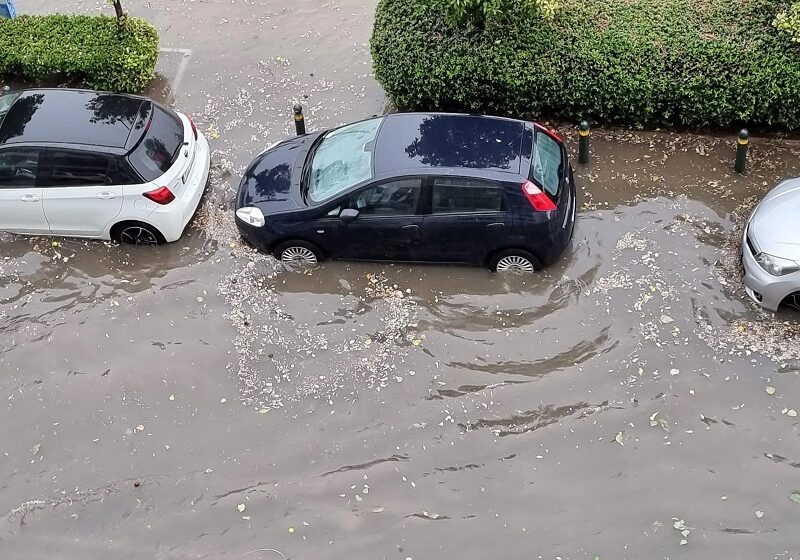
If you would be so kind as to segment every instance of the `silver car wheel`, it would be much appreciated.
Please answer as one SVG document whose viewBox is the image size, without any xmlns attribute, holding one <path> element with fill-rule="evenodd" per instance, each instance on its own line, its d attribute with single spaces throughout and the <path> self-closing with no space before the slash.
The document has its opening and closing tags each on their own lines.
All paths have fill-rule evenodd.
<svg viewBox="0 0 800 560">
<path fill-rule="evenodd" d="M 136 245 L 145 245 L 150 246 L 158 244 L 158 240 L 154 233 L 148 229 L 140 226 L 128 226 L 120 234 L 120 240 L 123 244 Z"/>
<path fill-rule="evenodd" d="M 318 261 L 316 256 L 313 251 L 305 247 L 299 246 L 290 246 L 281 253 L 281 261 L 285 264 L 292 266 L 312 266 L 316 265 Z"/>
<path fill-rule="evenodd" d="M 797 311 L 800 311 L 800 293 L 794 293 L 787 297 L 784 301 L 785 305 Z"/>
<path fill-rule="evenodd" d="M 534 267 L 531 261 L 524 257 L 516 255 L 512 255 L 501 258 L 496 265 L 497 272 L 526 273 L 530 273 L 534 272 Z"/>
</svg>

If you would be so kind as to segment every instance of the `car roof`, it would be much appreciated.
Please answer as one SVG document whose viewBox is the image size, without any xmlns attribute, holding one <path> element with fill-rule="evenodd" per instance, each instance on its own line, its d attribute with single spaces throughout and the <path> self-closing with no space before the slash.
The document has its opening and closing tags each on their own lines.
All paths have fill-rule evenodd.
<svg viewBox="0 0 800 560">
<path fill-rule="evenodd" d="M 379 129 L 374 151 L 374 170 L 376 176 L 396 172 L 427 172 L 435 168 L 445 170 L 498 172 L 519 175 L 522 161 L 522 147 L 528 123 L 519 120 L 490 116 L 444 113 L 398 113 L 386 116 Z"/>
<path fill-rule="evenodd" d="M 22 91 L 8 110 L 0 125 L 0 144 L 68 144 L 100 147 L 110 149 L 124 149 L 135 124 L 149 114 L 151 102 L 145 98 L 120 94 L 61 88 L 63 89 L 34 89 Z"/>
</svg>

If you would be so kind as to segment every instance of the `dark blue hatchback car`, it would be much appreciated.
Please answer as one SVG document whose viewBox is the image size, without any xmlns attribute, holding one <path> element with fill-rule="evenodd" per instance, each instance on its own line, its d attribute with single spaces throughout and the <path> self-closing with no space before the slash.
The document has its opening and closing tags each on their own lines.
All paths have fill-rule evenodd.
<svg viewBox="0 0 800 560">
<path fill-rule="evenodd" d="M 362 121 L 328 131 L 295 137 L 271 146 L 254 160 L 244 174 L 236 199 L 236 224 L 245 241 L 291 265 L 313 264 L 326 258 L 475 264 L 499 271 L 532 272 L 555 261 L 570 241 L 575 223 L 576 189 L 566 150 L 557 135 L 535 123 L 496 117 L 455 114 L 401 113 Z"/>
</svg>

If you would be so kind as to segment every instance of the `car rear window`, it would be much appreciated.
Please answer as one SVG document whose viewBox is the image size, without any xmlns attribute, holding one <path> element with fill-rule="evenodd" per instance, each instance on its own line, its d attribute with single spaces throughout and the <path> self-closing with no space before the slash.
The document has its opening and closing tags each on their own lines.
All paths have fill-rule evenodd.
<svg viewBox="0 0 800 560">
<path fill-rule="evenodd" d="M 531 166 L 530 178 L 542 185 L 548 194 L 555 196 L 558 194 L 562 161 L 561 147 L 553 138 L 546 134 L 537 131 L 535 138 L 533 156 Z"/>
<path fill-rule="evenodd" d="M 7 94 L 0 95 L 0 122 L 1 122 L 6 113 L 18 96 L 18 93 L 9 93 Z"/>
<path fill-rule="evenodd" d="M 153 181 L 168 171 L 177 157 L 184 140 L 184 131 L 182 121 L 176 116 L 155 105 L 153 115 L 142 140 L 128 157 L 131 164 L 146 181 Z"/>
</svg>

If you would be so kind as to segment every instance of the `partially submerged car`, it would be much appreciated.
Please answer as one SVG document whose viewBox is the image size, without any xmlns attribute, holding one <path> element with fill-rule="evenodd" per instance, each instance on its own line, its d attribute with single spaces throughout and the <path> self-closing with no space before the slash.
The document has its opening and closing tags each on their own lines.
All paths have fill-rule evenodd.
<svg viewBox="0 0 800 560">
<path fill-rule="evenodd" d="M 760 202 L 747 221 L 743 237 L 743 261 L 745 272 L 744 282 L 747 293 L 754 301 L 766 309 L 775 312 L 782 304 L 800 311 L 800 177 L 784 181 L 776 187 Z"/>
<path fill-rule="evenodd" d="M 576 189 L 567 153 L 559 136 L 538 124 L 506 118 L 457 114 L 402 113 L 369 119 L 335 129 L 287 139 L 260 153 L 245 171 L 236 199 L 236 224 L 245 241 L 289 264 L 314 264 L 323 259 L 378 260 L 417 262 L 467 263 L 501 271 L 531 272 L 552 263 L 560 256 L 572 237 L 576 212 Z"/>
<path fill-rule="evenodd" d="M 210 165 L 210 151 L 207 141 L 188 117 L 144 97 L 71 89 L 30 89 L 0 95 L 0 230 L 16 233 L 96 238 L 141 245 L 153 245 L 178 240 L 196 210 L 207 183 Z"/>
</svg>

